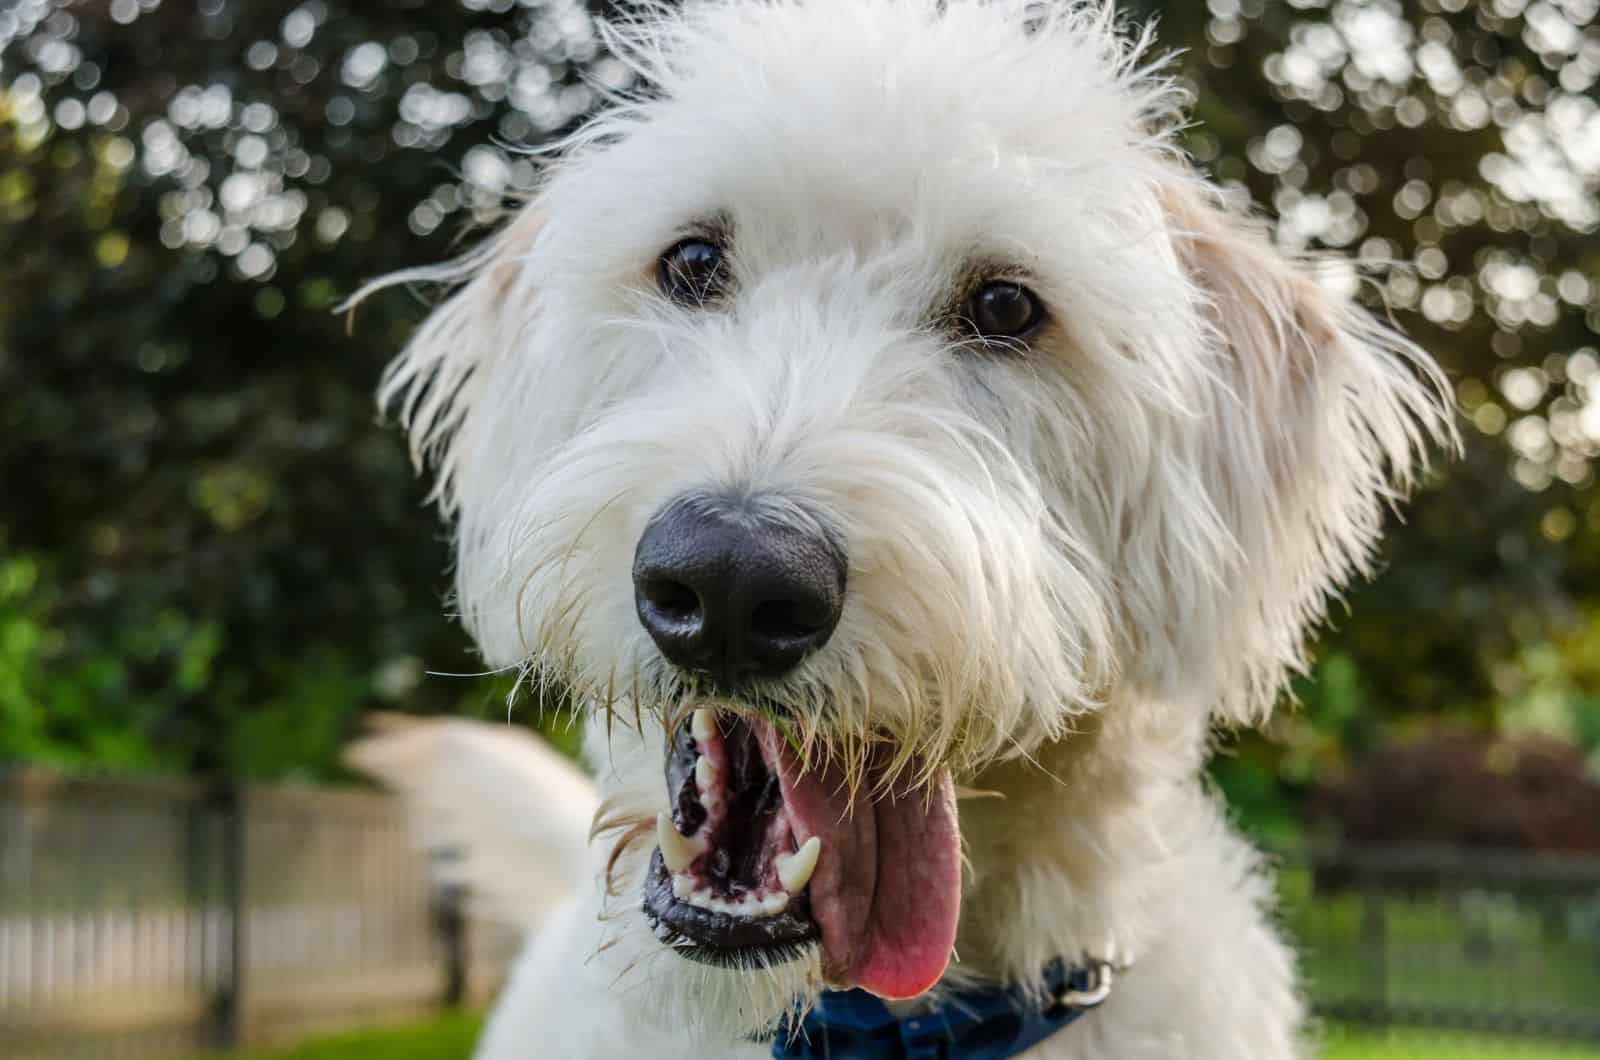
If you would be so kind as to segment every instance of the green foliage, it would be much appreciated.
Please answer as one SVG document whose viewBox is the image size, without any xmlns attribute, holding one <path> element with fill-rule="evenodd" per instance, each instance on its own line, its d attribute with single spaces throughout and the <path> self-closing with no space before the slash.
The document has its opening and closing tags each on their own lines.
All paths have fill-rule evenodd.
<svg viewBox="0 0 1600 1060">
<path fill-rule="evenodd" d="M 210 684 L 212 663 L 220 643 L 216 625 L 194 623 L 172 609 L 153 609 L 141 622 L 102 630 L 65 627 L 58 618 L 58 585 L 33 557 L 19 556 L 0 561 L 0 757 L 68 765 L 93 764 L 125 769 L 180 766 L 162 754 L 159 728 L 168 704 L 194 696 Z"/>
<path fill-rule="evenodd" d="M 461 225 L 491 216 L 510 182 L 530 179 L 530 165 L 492 147 L 496 140 L 532 141 L 567 124 L 590 96 L 581 81 L 599 50 L 576 2 L 492 12 L 475 3 L 80 5 L 44 1 L 12 7 L 0 22 L 0 447 L 0 555 L 7 566 L 1 756 L 62 764 L 324 776 L 366 708 L 449 711 L 488 699 L 493 690 L 423 671 L 474 672 L 482 668 L 446 613 L 448 548 L 397 436 L 376 422 L 371 396 L 383 365 L 423 309 L 413 300 L 392 297 L 347 322 L 333 307 L 367 277 L 448 255 Z"/>
</svg>

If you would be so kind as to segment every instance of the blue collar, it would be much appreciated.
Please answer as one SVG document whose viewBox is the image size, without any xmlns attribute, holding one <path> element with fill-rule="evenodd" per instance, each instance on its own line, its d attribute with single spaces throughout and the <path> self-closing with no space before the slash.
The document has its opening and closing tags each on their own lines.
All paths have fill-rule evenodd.
<svg viewBox="0 0 1600 1060">
<path fill-rule="evenodd" d="M 1007 1060 L 1051 1036 L 1103 1001 L 1111 988 L 1112 968 L 1102 961 L 1071 969 L 1059 958 L 1046 966 L 1043 976 L 1044 992 L 999 986 L 949 993 L 937 1008 L 902 1019 L 895 1017 L 881 1000 L 863 990 L 826 991 L 795 1027 L 791 1018 L 780 1022 L 771 1052 L 779 1060 Z"/>
</svg>

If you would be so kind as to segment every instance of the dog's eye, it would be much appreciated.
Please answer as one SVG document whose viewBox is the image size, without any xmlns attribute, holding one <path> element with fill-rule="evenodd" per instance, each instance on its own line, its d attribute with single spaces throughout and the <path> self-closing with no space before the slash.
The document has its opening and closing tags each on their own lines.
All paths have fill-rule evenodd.
<svg viewBox="0 0 1600 1060">
<path fill-rule="evenodd" d="M 1024 337 L 1036 329 L 1044 318 L 1044 308 L 1037 296 L 1030 289 L 1011 281 L 993 281 L 983 285 L 970 297 L 963 310 L 965 323 L 981 338 L 1003 339 Z"/>
<path fill-rule="evenodd" d="M 676 302 L 686 305 L 699 306 L 719 294 L 725 279 L 725 261 L 722 249 L 714 243 L 702 238 L 690 238 L 677 243 L 663 254 L 658 262 L 657 275 L 658 283 L 663 293 Z"/>
</svg>

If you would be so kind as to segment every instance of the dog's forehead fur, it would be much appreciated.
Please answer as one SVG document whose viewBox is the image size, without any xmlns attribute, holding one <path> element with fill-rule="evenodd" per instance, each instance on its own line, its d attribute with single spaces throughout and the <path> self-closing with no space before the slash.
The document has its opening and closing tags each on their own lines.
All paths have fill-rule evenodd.
<svg viewBox="0 0 1600 1060">
<path fill-rule="evenodd" d="M 776 3 L 694 3 L 679 16 L 645 23 L 638 35 L 622 30 L 622 50 L 658 94 L 654 116 L 665 147 L 714 140 L 731 145 L 764 141 L 761 162 L 808 163 L 833 180 L 845 182 L 852 173 L 902 184 L 902 176 L 939 170 L 948 160 L 984 160 L 992 151 L 1085 159 L 1097 156 L 1108 166 L 1116 163 L 1133 130 L 1174 119 L 1177 96 L 1139 67 L 1141 44 L 1121 36 L 1104 6 L 1012 0 L 947 6 L 921 1 L 782 0 Z M 882 147 L 864 159 L 853 149 L 864 142 Z M 739 64 L 730 82 L 729 60 Z"/>
<path fill-rule="evenodd" d="M 618 108 L 585 129 L 547 188 L 552 253 L 597 256 L 621 274 L 695 224 L 725 219 L 736 234 L 735 266 L 747 276 L 842 254 L 943 285 L 966 263 L 1015 264 L 1036 273 L 1049 294 L 1085 311 L 1115 302 L 1173 303 L 1185 296 L 1176 267 L 1160 260 L 1164 235 L 1154 196 L 1181 94 L 1140 65 L 1141 48 L 1118 36 L 1105 8 L 1012 1 L 938 9 L 926 0 L 702 5 L 622 34 L 618 44 L 653 90 L 643 101 Z"/>
</svg>

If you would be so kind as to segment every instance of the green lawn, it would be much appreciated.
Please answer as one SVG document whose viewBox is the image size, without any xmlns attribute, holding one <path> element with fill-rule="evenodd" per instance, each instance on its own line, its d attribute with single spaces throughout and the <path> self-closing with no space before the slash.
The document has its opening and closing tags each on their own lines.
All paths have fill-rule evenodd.
<svg viewBox="0 0 1600 1060">
<path fill-rule="evenodd" d="M 1335 1027 L 1327 1032 L 1327 1047 L 1320 1060 L 1600 1060 L 1600 1049 L 1567 1048 L 1546 1043 L 1404 1031 L 1356 1031 Z M 320 1039 L 287 1050 L 237 1055 L 224 1060 L 441 1060 L 467 1060 L 480 1023 L 476 1016 L 455 1016 L 416 1026 L 368 1031 Z"/>
<path fill-rule="evenodd" d="M 481 1025 L 481 1017 L 474 1015 L 456 1015 L 444 1017 L 425 1024 L 376 1029 L 316 1039 L 285 1050 L 231 1055 L 217 1060 L 467 1060 Z"/>
<path fill-rule="evenodd" d="M 1456 1035 L 1422 1031 L 1347 1031 L 1336 1027 L 1328 1030 L 1321 1060 L 1600 1060 L 1600 1050 L 1561 1046 L 1542 1041 Z"/>
</svg>

